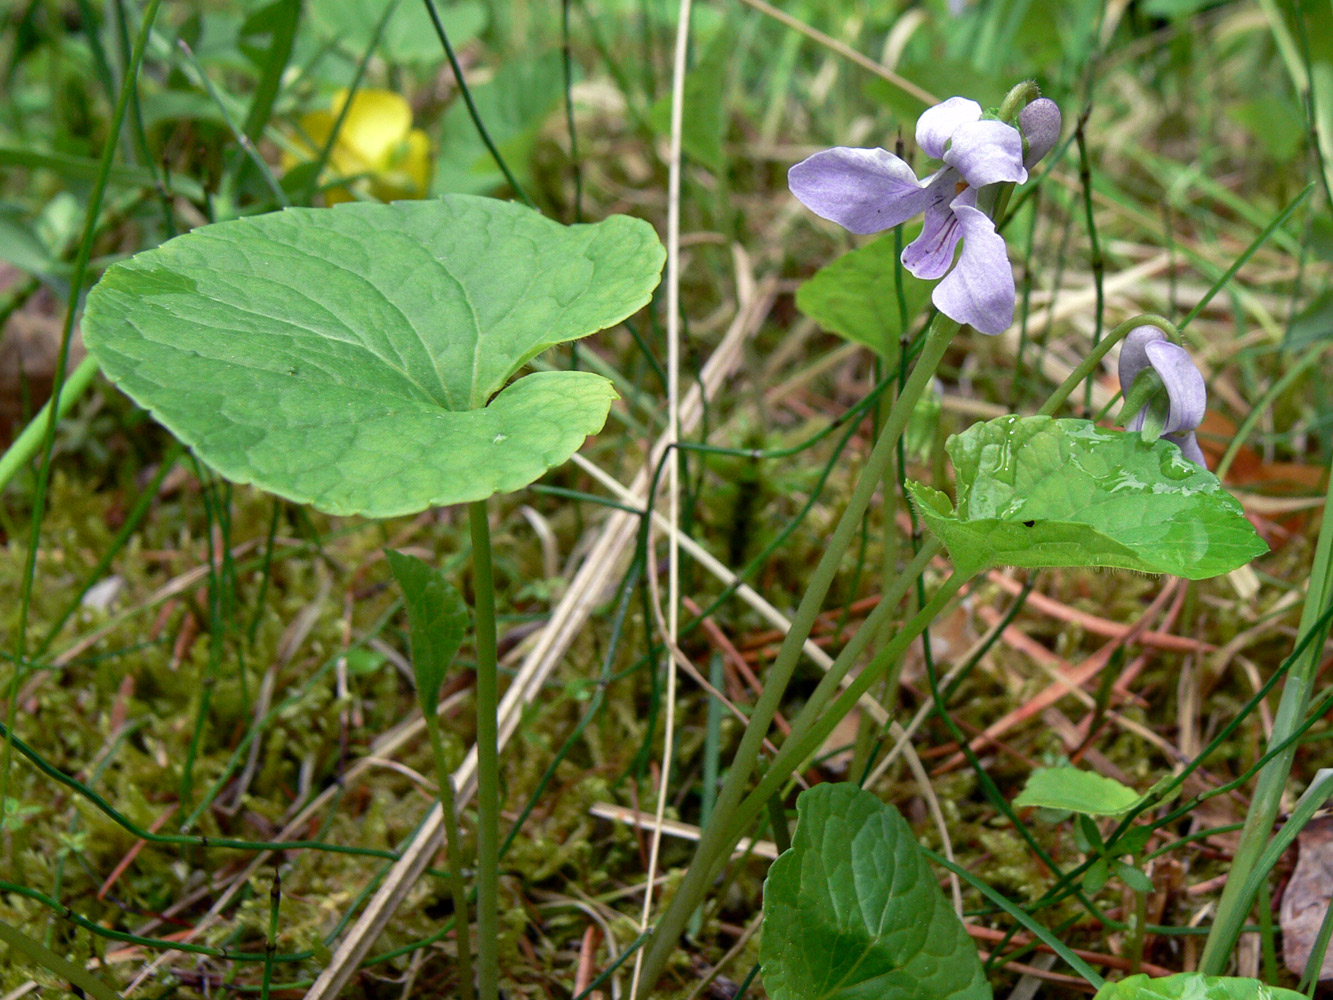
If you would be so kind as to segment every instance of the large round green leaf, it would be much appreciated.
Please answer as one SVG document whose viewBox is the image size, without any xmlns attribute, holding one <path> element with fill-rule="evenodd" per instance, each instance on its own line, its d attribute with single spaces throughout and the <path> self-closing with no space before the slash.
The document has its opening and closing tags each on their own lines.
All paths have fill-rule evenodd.
<svg viewBox="0 0 1333 1000">
<path fill-rule="evenodd" d="M 940 492 L 916 482 L 908 487 L 926 524 L 943 540 L 959 568 L 972 573 L 998 564 L 1028 567 L 1107 566 L 1200 579 L 1229 572 L 1268 550 L 1246 518 L 1240 505 L 1211 473 L 1184 459 L 1178 447 L 1163 439 L 1147 445 L 1140 435 L 1101 428 L 1086 420 L 1008 416 L 977 424 L 946 443 L 956 471 L 957 506 Z"/>
<path fill-rule="evenodd" d="M 344 205 L 331 209 L 296 209 L 203 227 L 111 268 L 89 295 L 83 326 L 85 341 L 109 377 L 224 476 L 336 514 L 397 515 L 521 488 L 566 459 L 603 424 L 615 393 L 607 379 L 585 372 L 534 373 L 503 387 L 522 366 L 542 350 L 613 325 L 645 304 L 659 279 L 664 251 L 649 224 L 618 215 L 595 225 L 564 227 L 516 204 L 463 195 L 433 201 Z"/>
</svg>

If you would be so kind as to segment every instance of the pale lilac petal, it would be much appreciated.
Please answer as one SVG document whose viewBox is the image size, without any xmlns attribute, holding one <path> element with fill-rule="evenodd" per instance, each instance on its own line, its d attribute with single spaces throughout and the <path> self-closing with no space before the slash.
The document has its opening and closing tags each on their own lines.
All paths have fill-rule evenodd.
<svg viewBox="0 0 1333 1000">
<path fill-rule="evenodd" d="M 953 263 L 954 252 L 962 235 L 957 218 L 950 204 L 957 197 L 958 173 L 947 168 L 934 175 L 925 189 L 928 196 L 923 227 L 919 236 L 903 250 L 902 259 L 903 266 L 916 277 L 925 280 L 935 280 L 946 274 Z"/>
<path fill-rule="evenodd" d="M 1122 341 L 1118 363 L 1118 370 L 1121 392 L 1127 394 L 1139 373 L 1152 365 L 1146 350 L 1148 344 L 1156 342 L 1166 342 L 1168 338 L 1164 332 L 1155 326 L 1145 325 L 1134 328 Z M 1140 428 L 1127 426 L 1132 431 Z M 1138 423 L 1141 428 L 1141 418 Z"/>
<path fill-rule="evenodd" d="M 1192 430 L 1201 424 L 1206 411 L 1206 386 L 1202 375 L 1185 349 L 1168 341 L 1154 341 L 1147 344 L 1145 349 L 1149 360 L 1161 379 L 1169 397 L 1169 410 L 1163 434 L 1171 434 Z"/>
<path fill-rule="evenodd" d="M 1028 104 L 1018 115 L 1020 131 L 1027 144 L 1027 153 L 1024 158 L 1024 166 L 1030 168 L 1042 159 L 1059 141 L 1062 125 L 1062 119 L 1058 104 L 1047 98 L 1040 98 Z"/>
<path fill-rule="evenodd" d="M 932 300 L 942 313 L 958 322 L 969 325 L 984 334 L 995 335 L 1004 331 L 1012 322 L 1015 303 L 1015 283 L 1004 240 L 996 231 L 993 220 L 960 197 L 952 205 L 962 232 L 963 247 L 957 265 L 933 291 Z"/>
<path fill-rule="evenodd" d="M 948 142 L 960 125 L 978 121 L 981 117 L 983 108 L 976 102 L 960 96 L 955 96 L 925 111 L 918 120 L 916 131 L 917 146 L 930 157 L 942 160 Z"/>
<path fill-rule="evenodd" d="M 860 235 L 878 232 L 896 226 L 920 213 L 926 206 L 926 192 L 909 166 L 897 156 L 882 149 L 838 147 L 817 153 L 790 168 L 788 174 L 789 186 L 795 196 L 814 213 Z"/>
<path fill-rule="evenodd" d="M 1199 445 L 1195 434 L 1191 432 L 1183 434 L 1172 434 L 1164 435 L 1165 439 L 1177 445 L 1185 458 L 1205 469 L 1208 468 L 1206 458 Z"/>
<path fill-rule="evenodd" d="M 985 120 L 962 124 L 954 131 L 950 147 L 943 155 L 943 161 L 957 169 L 970 186 L 977 188 L 997 182 L 1024 183 L 1027 179 L 1027 172 L 1023 165 L 1022 137 L 1014 127 L 999 121 Z"/>
</svg>

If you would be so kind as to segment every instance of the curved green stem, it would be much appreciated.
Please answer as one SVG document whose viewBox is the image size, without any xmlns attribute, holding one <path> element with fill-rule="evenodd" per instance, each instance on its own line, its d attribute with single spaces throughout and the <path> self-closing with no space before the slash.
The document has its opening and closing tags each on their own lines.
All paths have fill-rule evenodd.
<svg viewBox="0 0 1333 1000">
<path fill-rule="evenodd" d="M 4 453 L 0 458 L 0 489 L 4 488 L 14 477 L 35 455 L 42 444 L 50 414 L 51 401 L 48 401 Z M 88 354 L 68 376 L 58 400 L 56 419 L 63 417 L 82 396 L 93 380 L 99 368 L 95 359 Z"/>
<path fill-rule="evenodd" d="M 486 501 L 471 502 L 468 507 L 473 553 L 477 667 L 476 700 L 477 711 L 478 851 L 478 976 L 481 1000 L 498 1000 L 498 859 L 499 837 L 498 823 L 499 803 L 497 710 L 498 706 L 497 639 L 491 545 Z"/>
<path fill-rule="evenodd" d="M 792 774 L 817 751 L 842 718 L 943 610 L 972 575 L 955 572 L 943 583 L 915 616 L 898 630 L 891 640 L 867 665 L 848 687 L 821 712 L 802 712 L 792 723 L 792 730 L 754 790 L 729 814 L 725 835 L 726 851 L 714 861 L 713 874 L 722 867 L 735 844 L 772 796 L 778 794 Z M 860 630 L 874 636 L 878 631 L 878 624 L 867 621 Z M 912 585 L 917 577 L 905 571 L 902 575 Z"/>
<path fill-rule="evenodd" d="M 1164 317 L 1154 314 L 1140 314 L 1124 321 L 1117 326 L 1094 347 L 1083 361 L 1061 384 L 1038 411 L 1039 415 L 1051 416 L 1062 406 L 1077 387 L 1095 371 L 1111 348 L 1138 326 L 1151 325 L 1161 329 L 1173 343 L 1180 344 L 1181 338 L 1176 326 Z"/>
<path fill-rule="evenodd" d="M 648 991 L 655 984 L 698 902 L 704 897 L 715 862 L 730 855 L 725 824 L 742 799 L 746 784 L 757 763 L 763 740 L 778 708 L 845 552 L 855 537 L 863 515 L 895 453 L 897 440 L 904 432 L 911 413 L 931 379 L 960 325 L 941 316 L 927 335 L 921 354 L 897 401 L 813 573 L 778 654 L 770 669 L 714 808 L 713 818 L 703 831 L 683 882 L 664 912 L 647 946 L 641 982 Z"/>
</svg>

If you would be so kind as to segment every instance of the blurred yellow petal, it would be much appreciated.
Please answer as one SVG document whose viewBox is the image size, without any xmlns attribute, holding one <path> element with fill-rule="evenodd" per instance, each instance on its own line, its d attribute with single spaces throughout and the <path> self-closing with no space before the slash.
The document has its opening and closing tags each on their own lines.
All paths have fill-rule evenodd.
<svg viewBox="0 0 1333 1000">
<path fill-rule="evenodd" d="M 414 129 L 392 152 L 385 165 L 384 177 L 399 189 L 398 197 L 422 198 L 426 196 L 432 171 L 429 140 L 422 130 Z"/>
<path fill-rule="evenodd" d="M 382 200 L 425 197 L 431 177 L 430 144 L 424 132 L 411 128 L 411 108 L 406 100 L 394 92 L 374 89 L 358 91 L 352 98 L 332 149 L 321 182 L 326 184 L 341 178 L 354 178 L 347 187 L 327 189 L 324 200 L 330 205 L 355 198 L 349 187 Z M 294 139 L 292 150 L 283 154 L 284 170 L 316 158 L 327 142 L 349 97 L 347 90 L 336 92 L 329 110 L 307 113 L 299 119 L 303 133 Z"/>
<path fill-rule="evenodd" d="M 332 131 L 336 116 L 330 111 L 324 110 L 307 113 L 301 116 L 300 121 L 301 128 L 305 135 L 314 146 L 311 152 L 312 156 L 318 155 L 318 151 L 326 142 Z"/>
<path fill-rule="evenodd" d="M 327 206 L 332 206 L 341 203 L 356 200 L 354 196 L 348 189 L 341 187 L 336 187 L 325 190 L 324 194 L 324 201 Z"/>
<path fill-rule="evenodd" d="M 372 89 L 357 91 L 353 97 L 339 134 L 338 144 L 354 151 L 369 164 L 380 164 L 411 131 L 412 113 L 408 102 L 400 95 L 391 91 Z M 331 113 L 336 119 L 348 97 L 345 90 L 336 94 L 331 109 Z"/>
</svg>

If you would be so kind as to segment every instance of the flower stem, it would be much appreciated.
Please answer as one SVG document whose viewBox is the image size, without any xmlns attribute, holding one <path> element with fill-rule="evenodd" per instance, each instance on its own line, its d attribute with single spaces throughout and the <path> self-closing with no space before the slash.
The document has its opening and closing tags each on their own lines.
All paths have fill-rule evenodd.
<svg viewBox="0 0 1333 1000">
<path fill-rule="evenodd" d="M 802 763 L 815 753 L 839 722 L 882 675 L 923 632 L 971 577 L 970 573 L 954 572 L 915 616 L 898 630 L 891 642 L 870 661 L 853 682 L 822 712 L 803 712 L 792 724 L 792 730 L 756 787 L 730 815 L 726 835 L 726 851 L 714 863 L 713 875 L 720 869 L 736 843 L 750 824 Z M 905 572 L 903 576 L 913 583 L 916 575 Z M 873 633 L 879 631 L 877 622 L 869 629 Z"/>
<path fill-rule="evenodd" d="M 1298 745 L 1294 741 L 1262 768 L 1213 924 L 1205 944 L 1198 969 L 1207 975 L 1221 975 L 1253 902 L 1254 891 L 1246 886 L 1270 837 Z M 1288 741 L 1301 723 L 1308 707 L 1328 629 L 1324 623 L 1321 634 L 1308 643 L 1305 653 L 1288 671 L 1269 741 L 1270 746 Z M 1333 594 L 1333 518 L 1325 516 L 1321 528 L 1297 636 L 1304 637 L 1319 625 Z M 1333 479 L 1331 475 L 1325 505 L 1333 503 Z"/>
<path fill-rule="evenodd" d="M 446 848 L 449 870 L 449 884 L 454 907 L 454 920 L 462 1000 L 474 1000 L 474 990 L 467 897 L 463 874 L 463 850 L 456 809 L 455 792 L 452 775 L 446 761 L 436 706 L 423 703 L 422 707 L 430 740 L 436 770 L 440 801 L 446 834 Z"/>
<path fill-rule="evenodd" d="M 743 797 L 746 783 L 757 763 L 763 741 L 793 673 L 845 552 L 855 537 L 862 517 L 895 453 L 897 440 L 904 432 L 913 409 L 933 377 L 960 324 L 940 315 L 927 335 L 922 351 L 870 454 L 845 509 L 830 538 L 792 620 L 791 627 L 767 675 L 762 693 L 756 702 L 711 817 L 700 838 L 687 873 L 647 945 L 641 985 L 649 991 L 659 977 L 690 916 L 706 892 L 716 862 L 730 855 L 728 839 L 733 813 Z"/>
<path fill-rule="evenodd" d="M 473 553 L 477 668 L 476 698 L 477 726 L 478 824 L 477 848 L 478 930 L 478 979 L 480 1000 L 498 1000 L 498 820 L 499 804 L 497 712 L 498 704 L 497 642 L 491 546 L 486 502 L 482 500 L 468 504 Z"/>
<path fill-rule="evenodd" d="M 1180 335 L 1175 325 L 1163 317 L 1153 314 L 1140 314 L 1124 321 L 1116 327 L 1097 344 L 1080 364 L 1055 391 L 1038 411 L 1040 415 L 1051 416 L 1061 407 L 1077 387 L 1095 371 L 1111 348 L 1138 326 L 1151 325 L 1160 328 L 1173 343 L 1180 344 Z"/>
<path fill-rule="evenodd" d="M 1148 894 L 1137 890 L 1132 890 L 1135 897 L 1135 911 L 1126 948 L 1130 962 L 1129 974 L 1133 975 L 1140 973 L 1146 938 L 1146 934 Z M 1132 863 L 1138 863 L 1136 858 Z"/>
<path fill-rule="evenodd" d="M 999 109 L 998 114 L 1001 121 L 1012 124 L 1017 120 L 1019 112 L 1030 103 L 1040 97 L 1040 90 L 1035 81 L 1027 80 L 1016 85 L 1008 92 Z"/>
</svg>

